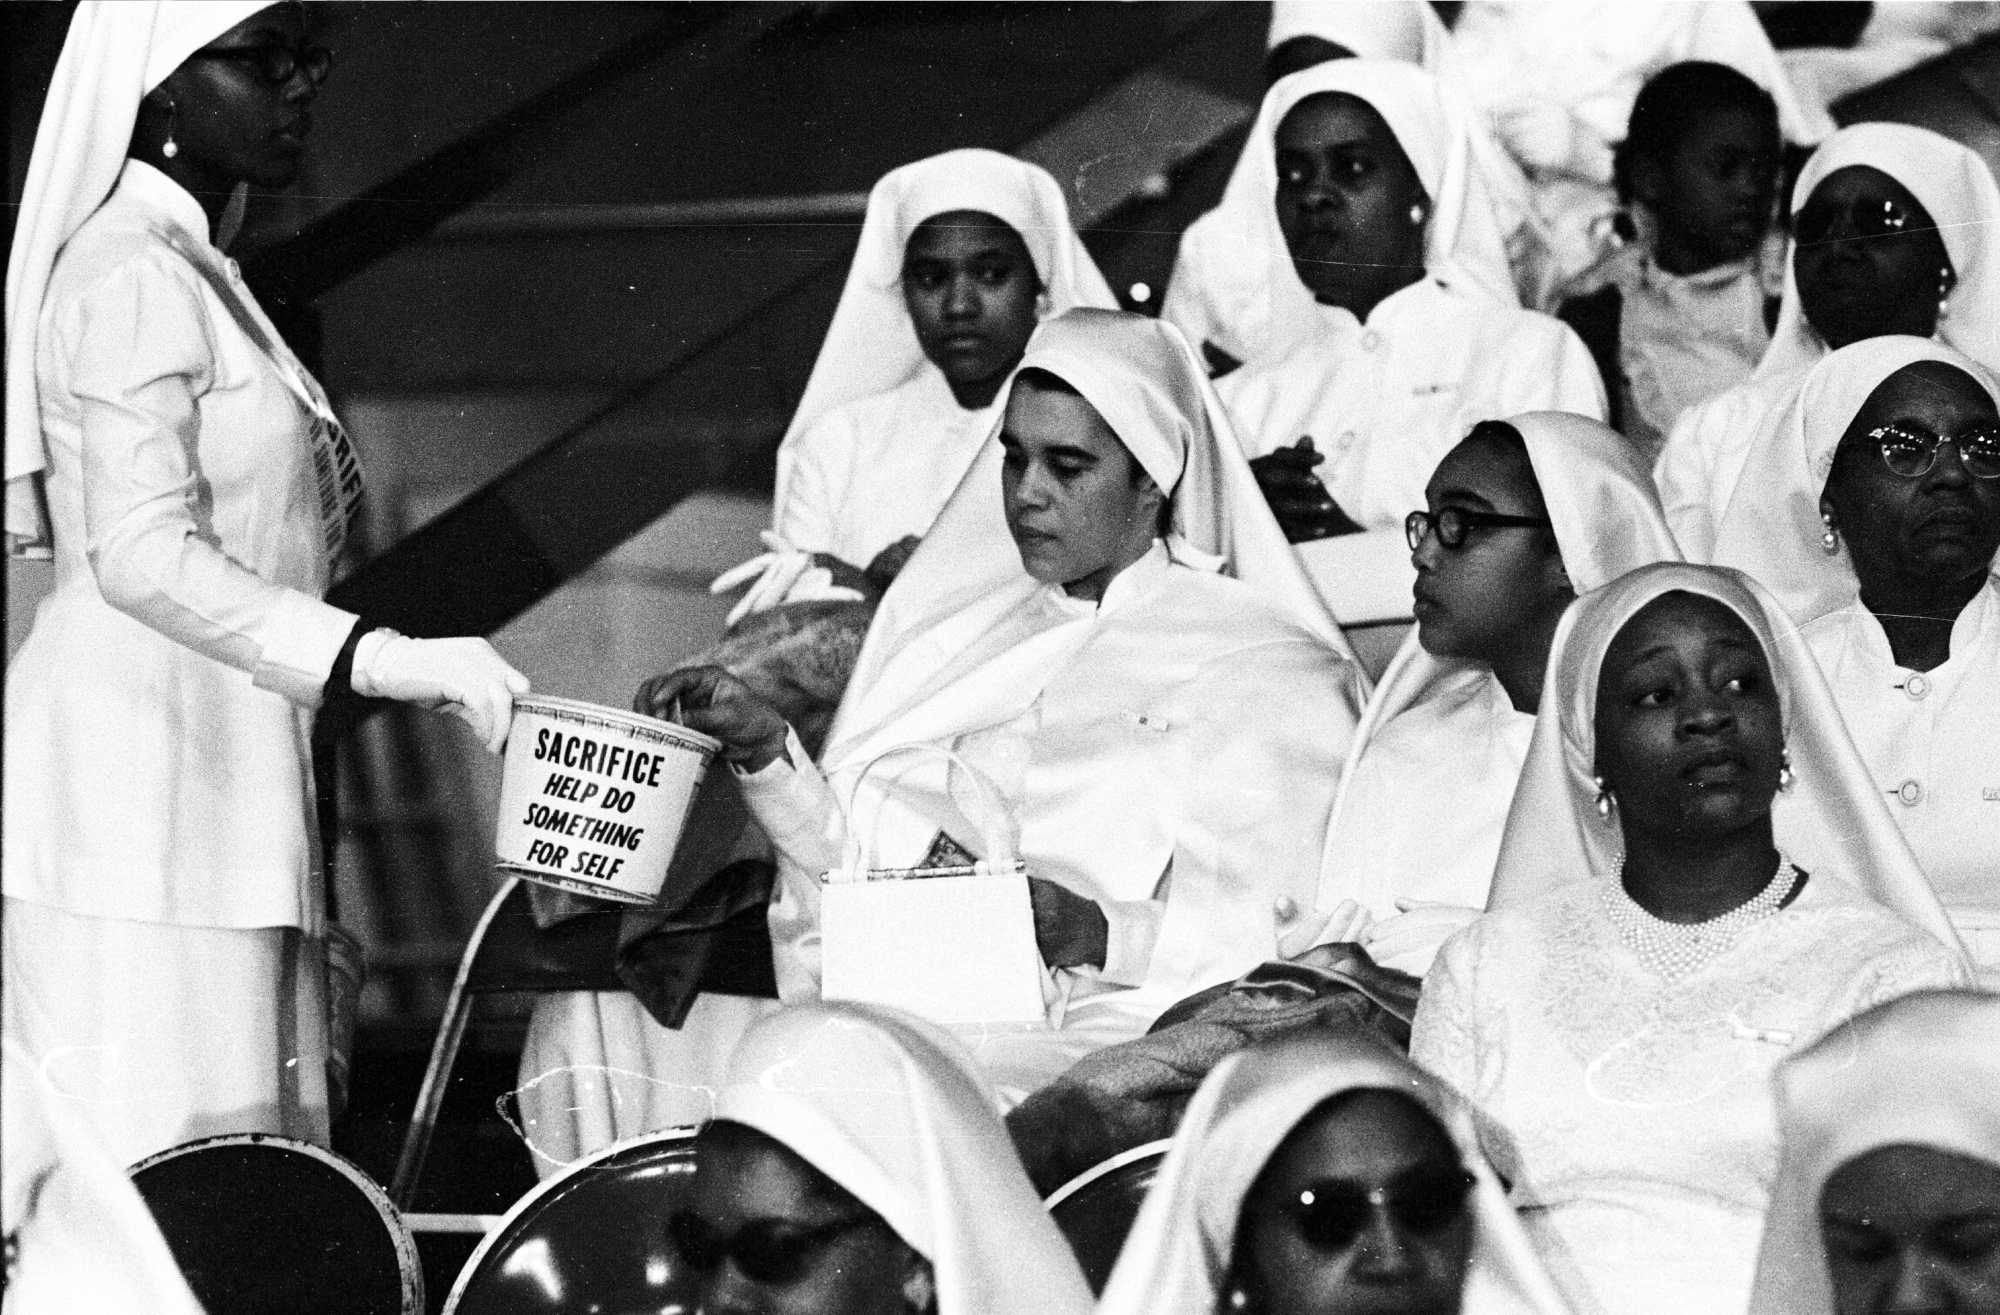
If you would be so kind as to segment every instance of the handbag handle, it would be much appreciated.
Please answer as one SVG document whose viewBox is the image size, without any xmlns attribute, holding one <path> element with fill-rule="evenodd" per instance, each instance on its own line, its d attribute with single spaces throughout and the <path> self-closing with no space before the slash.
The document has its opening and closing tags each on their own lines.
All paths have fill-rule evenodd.
<svg viewBox="0 0 2000 1315">
<path fill-rule="evenodd" d="M 1016 862 L 1010 824 L 1012 810 L 991 781 L 954 751 L 933 743 L 916 741 L 890 747 L 874 755 L 862 767 L 848 788 L 845 811 L 848 833 L 842 869 L 844 880 L 859 880 L 868 868 L 857 815 L 861 785 L 877 766 L 890 758 L 915 754 L 929 754 L 944 758 L 951 767 L 956 767 L 971 786 L 977 808 L 966 817 L 981 831 L 983 862 L 998 867 Z M 951 799 L 951 776 L 948 769 L 945 780 L 945 795 Z"/>
</svg>

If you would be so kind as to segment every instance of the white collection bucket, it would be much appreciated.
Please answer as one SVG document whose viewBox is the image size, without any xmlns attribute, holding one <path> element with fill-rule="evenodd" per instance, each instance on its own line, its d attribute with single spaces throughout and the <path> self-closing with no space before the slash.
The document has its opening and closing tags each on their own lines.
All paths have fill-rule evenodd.
<svg viewBox="0 0 2000 1315">
<path fill-rule="evenodd" d="M 497 868 L 539 883 L 598 898 L 632 904 L 653 904 L 659 897 L 697 789 L 720 743 L 704 734 L 658 719 L 583 702 L 535 695 L 516 699 L 505 756 L 495 847 Z"/>
</svg>

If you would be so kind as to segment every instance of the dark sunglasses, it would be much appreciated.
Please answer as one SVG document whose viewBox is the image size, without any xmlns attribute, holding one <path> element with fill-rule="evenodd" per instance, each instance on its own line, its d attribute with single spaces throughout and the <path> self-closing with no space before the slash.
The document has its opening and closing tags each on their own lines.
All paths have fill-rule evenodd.
<svg viewBox="0 0 2000 1315">
<path fill-rule="evenodd" d="M 216 47 L 197 50 L 192 57 L 231 60 L 243 64 L 268 85 L 278 87 L 288 84 L 297 72 L 303 70 L 310 84 L 316 87 L 325 82 L 333 62 L 333 51 L 323 46 L 307 44 L 295 48 L 275 43 L 236 47 Z"/>
<path fill-rule="evenodd" d="M 727 1233 L 697 1214 L 684 1210 L 673 1213 L 666 1222 L 669 1239 L 685 1264 L 698 1275 L 712 1274 L 729 1260 L 743 1276 L 757 1283 L 783 1287 L 803 1278 L 816 1254 L 839 1236 L 868 1226 L 885 1225 L 875 1216 L 861 1216 L 808 1227 L 777 1218 L 756 1218 Z"/>
<path fill-rule="evenodd" d="M 1398 1175 L 1387 1185 L 1367 1189 L 1349 1180 L 1333 1179 L 1307 1186 L 1285 1210 L 1302 1242 L 1329 1256 L 1349 1248 L 1367 1227 L 1374 1209 L 1381 1206 L 1402 1229 L 1419 1236 L 1433 1236 L 1461 1219 L 1475 1179 L 1461 1168 L 1417 1168 Z"/>
<path fill-rule="evenodd" d="M 1470 531 L 1476 528 L 1508 528 L 1553 527 L 1548 519 L 1486 512 L 1447 506 L 1436 513 L 1413 511 L 1406 518 L 1404 527 L 1408 545 L 1413 552 L 1420 548 L 1425 538 L 1434 533 L 1443 548 L 1455 550 L 1463 546 Z"/>
<path fill-rule="evenodd" d="M 1904 478 L 1921 478 L 1932 469 L 1943 446 L 1948 442 L 1953 445 L 1967 474 L 1979 479 L 2000 478 L 2000 428 L 1990 427 L 1975 429 L 1956 436 L 1924 436 L 1895 423 L 1869 430 L 1867 437 L 1878 443 L 1884 462 L 1893 473 Z"/>
<path fill-rule="evenodd" d="M 1903 206 L 1893 200 L 1866 196 L 1857 198 L 1845 208 L 1833 203 L 1811 201 L 1794 217 L 1793 234 L 1797 243 L 1809 245 L 1825 241 L 1831 237 L 1837 220 L 1845 214 L 1851 234 L 1861 238 L 1879 238 L 1905 232 L 1911 221 L 1911 215 Z"/>
</svg>

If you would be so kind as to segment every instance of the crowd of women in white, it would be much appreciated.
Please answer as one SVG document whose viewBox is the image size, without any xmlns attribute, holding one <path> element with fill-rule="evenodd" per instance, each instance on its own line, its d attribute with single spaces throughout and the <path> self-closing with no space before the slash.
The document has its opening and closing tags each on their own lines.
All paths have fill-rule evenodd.
<svg viewBox="0 0 2000 1315">
<path fill-rule="evenodd" d="M 1087 1058 L 1139 1040 L 1169 1007 L 1260 965 L 1341 946 L 1422 983 L 1407 1057 L 1372 1036 L 1322 1029 L 1231 1055 L 1200 1082 L 1099 1308 L 1106 1311 L 2000 1311 L 2000 1003 L 1977 988 L 2000 986 L 2000 367 L 2000 188 L 1978 154 L 1921 127 L 1832 123 L 1793 87 L 1745 5 L 1466 5 L 1453 32 L 1419 2 L 1277 7 L 1269 89 L 1220 203 L 1187 233 L 1159 320 L 1119 312 L 1046 172 L 989 151 L 958 150 L 895 169 L 874 188 L 843 297 L 778 459 L 776 514 L 744 611 L 840 597 L 877 604 L 822 746 L 725 669 L 689 667 L 648 682 L 639 706 L 714 734 L 778 872 L 768 910 L 779 999 L 707 995 L 672 1029 L 626 994 L 543 1000 L 523 1058 L 523 1110 L 544 1173 L 623 1135 L 705 1120 L 701 1192 L 668 1225 L 716 1310 L 1082 1311 L 1093 1297 L 1037 1203 L 998 1117 Z M 320 602 L 357 488 L 346 435 L 220 250 L 232 190 L 288 182 L 325 63 L 291 4 L 82 4 L 49 97 L 7 275 L 9 541 L 53 553 L 57 585 L 7 678 L 5 1018 L 12 1141 L 19 1106 L 126 1160 L 212 1130 L 326 1135 L 327 960 L 307 739 L 314 706 L 350 691 L 457 709 L 495 746 L 524 681 L 480 640 L 410 641 Z M 821 1004 L 821 874 L 858 843 L 884 868 L 978 861 L 991 790 L 1027 869 L 1048 1026 L 936 1028 L 871 1008 Z M 1375 619 L 1387 594 L 1416 624 L 1373 681 L 1341 625 Z M 1813 149 L 1784 207 L 1776 191 L 1784 145 Z M 885 750 L 946 748 L 882 769 Z"/>
</svg>

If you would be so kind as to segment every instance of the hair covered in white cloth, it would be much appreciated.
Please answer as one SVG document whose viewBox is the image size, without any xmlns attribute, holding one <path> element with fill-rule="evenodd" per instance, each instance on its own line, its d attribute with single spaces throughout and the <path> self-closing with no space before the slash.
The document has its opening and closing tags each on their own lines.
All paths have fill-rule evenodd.
<svg viewBox="0 0 2000 1315">
<path fill-rule="evenodd" d="M 42 110 L 10 252 L 5 291 L 7 533 L 11 541 L 46 542 L 48 531 L 32 481 L 46 466 L 35 370 L 42 306 L 52 269 L 61 248 L 110 193 L 124 164 L 143 96 L 173 73 L 193 52 L 272 3 L 268 0 L 82 0 L 73 17 Z"/>
<path fill-rule="evenodd" d="M 889 1010 L 850 1004 L 793 1006 L 752 1026 L 733 1054 L 713 1117 L 751 1127 L 787 1147 L 873 1211 L 933 1266 L 939 1315 L 1018 1315 L 1022 1312 L 1084 1315 L 1093 1300 L 1072 1252 L 1034 1193 L 999 1114 L 992 1094 L 959 1044 L 932 1026 Z"/>
<path fill-rule="evenodd" d="M 2000 994 L 1938 991 L 1907 995 L 1858 1016 L 1786 1061 L 1774 1078 L 1781 1147 L 1750 1308 L 1751 1315 L 1834 1315 L 1836 1308 L 1821 1232 L 1819 1202 L 1827 1179 L 1845 1163 L 1883 1146 L 1909 1144 L 1947 1151 L 2000 1166 L 2000 1105 L 1992 1097 L 2000 1087 Z"/>
<path fill-rule="evenodd" d="M 1833 555 L 1823 551 L 1820 500 L 1843 434 L 1875 390 L 1901 369 L 1924 362 L 1937 362 L 1962 371 L 2000 404 L 2000 380 L 1975 360 L 1935 340 L 1889 335 L 1858 342 L 1831 354 L 1814 366 L 1790 402 L 1766 425 L 1718 522 L 1713 560 L 1751 574 L 1773 592 L 1794 620 L 1803 625 L 1848 605 L 1858 597 L 1859 585 L 1844 539 Z"/>
<path fill-rule="evenodd" d="M 1579 599 L 1565 615 L 1554 640 L 1529 753 L 1508 817 L 1488 908 L 1516 907 L 1576 881 L 1607 881 L 1624 841 L 1615 817 L 1607 821 L 1597 813 L 1595 714 L 1605 656 L 1617 636 L 1642 609 L 1669 593 L 1686 593 L 1718 602 L 1741 620 L 1758 643 L 1772 672 L 1796 784 L 1774 798 L 1772 816 L 1777 845 L 1804 871 L 1835 873 L 1890 910 L 1961 954 L 1958 938 L 1854 746 L 1824 678 L 1798 630 L 1772 596 L 1747 575 L 1725 568 L 1661 562 L 1640 568 Z"/>
<path fill-rule="evenodd" d="M 1288 41 L 1303 37 L 1317 38 L 1340 46 L 1359 58 L 1396 61 L 1413 63 L 1442 78 L 1448 70 L 1441 66 L 1450 45 L 1450 34 L 1428 0 L 1274 0 L 1266 43 L 1267 50 L 1274 50 Z"/>
<path fill-rule="evenodd" d="M 1073 227 L 1061 186 L 1041 167 L 986 149 L 957 149 L 901 166 L 885 174 L 871 190 L 859 242 L 843 291 L 804 392 L 779 449 L 775 506 L 785 507 L 793 451 L 801 435 L 817 420 L 839 407 L 899 386 L 931 365 L 920 347 L 899 286 L 908 241 L 923 221 L 961 210 L 990 214 L 1020 235 L 1043 287 L 1051 315 L 1082 305 L 1115 308 L 1116 300 Z"/>
<path fill-rule="evenodd" d="M 1333 1097 L 1350 1091 L 1384 1090 L 1410 1097 L 1443 1128 L 1475 1182 L 1470 1199 L 1474 1231 L 1463 1305 L 1466 1315 L 1557 1315 L 1565 1309 L 1543 1272 L 1501 1186 L 1479 1151 L 1470 1113 L 1442 1084 L 1368 1034 L 1316 1030 L 1231 1055 L 1206 1077 L 1191 1102 L 1118 1260 L 1097 1315 L 1204 1315 L 1215 1310 L 1230 1269 L 1244 1200 L 1274 1153 L 1309 1114 Z"/>
</svg>

